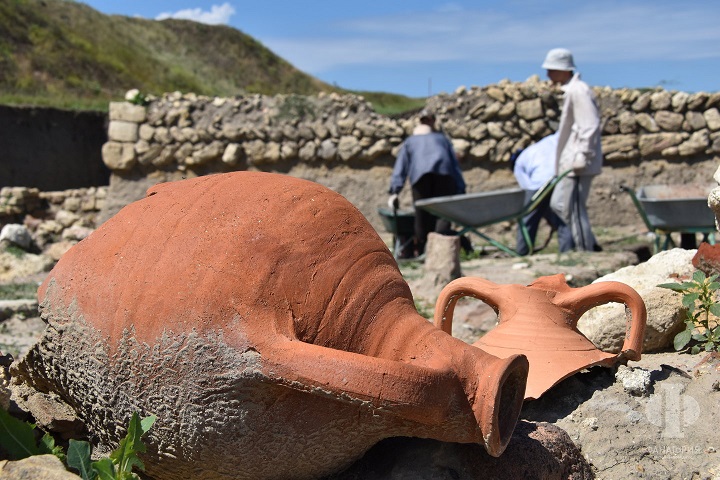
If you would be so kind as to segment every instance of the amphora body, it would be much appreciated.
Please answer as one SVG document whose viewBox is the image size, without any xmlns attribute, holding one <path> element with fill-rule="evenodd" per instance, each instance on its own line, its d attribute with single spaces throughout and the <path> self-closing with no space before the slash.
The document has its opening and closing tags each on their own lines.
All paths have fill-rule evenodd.
<svg viewBox="0 0 720 480">
<path fill-rule="evenodd" d="M 477 348 L 502 358 L 521 353 L 528 358 L 530 366 L 525 399 L 536 399 L 555 384 L 584 368 L 596 365 L 610 366 L 624 360 L 639 360 L 647 316 L 644 301 L 634 289 L 620 282 L 600 282 L 578 288 L 572 288 L 566 282 L 562 273 L 557 275 L 541 277 L 527 286 L 514 284 L 502 285 L 481 278 L 469 277 L 460 278 L 450 283 L 441 291 L 436 306 L 434 323 L 447 333 L 451 333 L 453 311 L 458 299 L 468 296 L 482 300 L 493 308 L 498 315 L 498 325 L 472 345 Z M 601 351 L 577 329 L 578 320 L 587 311 L 596 306 L 612 302 L 624 303 L 630 310 L 631 315 L 622 352 L 612 353 Z"/>
<path fill-rule="evenodd" d="M 132 412 L 159 417 L 147 437 L 148 453 L 143 457 L 149 474 L 155 479 L 276 478 L 316 478 L 343 469 L 383 437 L 416 435 L 445 441 L 483 444 L 491 455 L 500 455 L 509 441 L 521 407 L 528 366 L 525 358 L 517 354 L 501 360 L 449 336 L 420 316 L 390 251 L 359 211 L 339 195 L 315 183 L 275 174 L 242 172 L 207 176 L 152 187 L 144 199 L 129 205 L 64 255 L 39 290 L 42 317 L 48 324 L 42 340 L 14 367 L 16 378 L 46 392 L 55 392 L 80 415 L 98 449 L 110 449 L 117 443 Z"/>
</svg>

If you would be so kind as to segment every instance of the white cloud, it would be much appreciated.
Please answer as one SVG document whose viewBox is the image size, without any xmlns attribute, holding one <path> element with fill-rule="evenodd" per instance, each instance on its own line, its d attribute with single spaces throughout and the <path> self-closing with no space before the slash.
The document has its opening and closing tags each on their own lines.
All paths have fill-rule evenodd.
<svg viewBox="0 0 720 480">
<path fill-rule="evenodd" d="M 201 23 L 213 25 L 224 24 L 228 24 L 231 16 L 235 13 L 235 9 L 227 2 L 220 5 L 212 5 L 209 11 L 204 11 L 200 8 L 186 9 L 180 10 L 176 12 L 164 12 L 158 15 L 155 20 L 163 20 L 169 18 L 191 20 Z"/>
</svg>

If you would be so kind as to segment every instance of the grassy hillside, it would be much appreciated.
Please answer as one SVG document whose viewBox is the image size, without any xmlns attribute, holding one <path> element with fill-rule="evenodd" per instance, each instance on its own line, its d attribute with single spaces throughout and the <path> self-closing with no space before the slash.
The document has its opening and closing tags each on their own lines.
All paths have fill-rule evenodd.
<svg viewBox="0 0 720 480">
<path fill-rule="evenodd" d="M 231 96 L 246 93 L 293 93 L 305 95 L 340 90 L 298 70 L 248 35 L 228 26 L 212 26 L 184 20 L 169 20 L 157 21 L 113 15 L 104 15 L 81 3 L 67 0 L 0 0 L 0 103 L 46 105 L 73 108 L 106 109 L 108 101 L 122 98 L 128 89 L 137 88 L 146 93 L 159 94 L 176 90 L 208 95 Z M 386 111 L 392 112 L 415 106 L 423 101 L 402 96 L 362 92 L 371 102 L 376 95 Z"/>
</svg>

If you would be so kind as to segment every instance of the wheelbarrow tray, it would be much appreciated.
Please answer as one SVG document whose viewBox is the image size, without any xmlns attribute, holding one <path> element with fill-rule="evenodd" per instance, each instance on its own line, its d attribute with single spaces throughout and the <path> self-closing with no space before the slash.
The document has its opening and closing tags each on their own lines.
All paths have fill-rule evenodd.
<svg viewBox="0 0 720 480">
<path fill-rule="evenodd" d="M 378 213 L 387 232 L 397 236 L 410 236 L 414 235 L 414 224 L 415 214 L 413 210 L 398 210 L 394 213 L 389 208 L 379 207 L 378 209 Z"/>
<path fill-rule="evenodd" d="M 512 188 L 485 192 L 438 197 L 428 199 L 418 200 L 416 205 L 438 216 L 452 221 L 467 227 L 478 227 L 492 224 L 502 221 L 516 218 L 524 208 L 525 191 L 519 188 Z"/>
<path fill-rule="evenodd" d="M 708 195 L 714 187 L 702 185 L 651 185 L 639 188 L 637 197 L 645 213 L 650 224 L 656 229 L 677 231 L 688 229 L 706 228 L 715 229 L 715 217 L 707 202 Z"/>
</svg>

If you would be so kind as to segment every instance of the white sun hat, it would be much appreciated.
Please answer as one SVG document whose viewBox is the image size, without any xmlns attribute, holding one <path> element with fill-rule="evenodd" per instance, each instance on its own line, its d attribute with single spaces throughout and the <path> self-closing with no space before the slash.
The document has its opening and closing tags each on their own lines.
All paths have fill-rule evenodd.
<svg viewBox="0 0 720 480">
<path fill-rule="evenodd" d="M 576 68 L 574 63 L 572 54 L 569 50 L 562 48 L 555 48 L 548 52 L 544 61 L 541 67 L 547 70 L 572 71 Z"/>
</svg>

